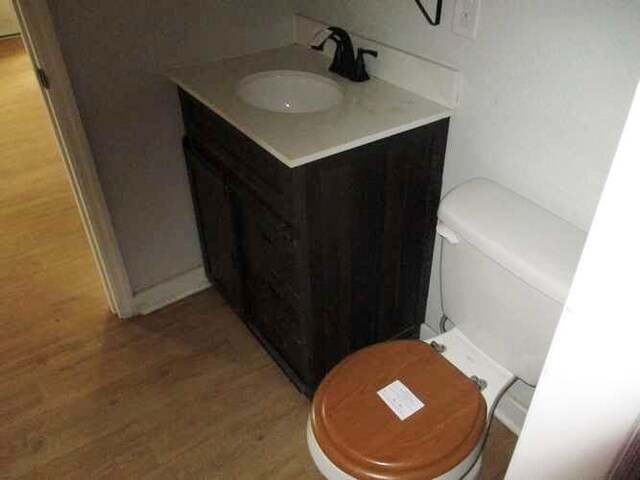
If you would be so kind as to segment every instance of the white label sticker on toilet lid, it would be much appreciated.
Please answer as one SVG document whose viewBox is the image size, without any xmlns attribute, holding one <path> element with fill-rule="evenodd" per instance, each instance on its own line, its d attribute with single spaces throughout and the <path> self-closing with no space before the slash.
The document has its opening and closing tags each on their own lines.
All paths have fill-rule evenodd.
<svg viewBox="0 0 640 480">
<path fill-rule="evenodd" d="M 400 420 L 404 420 L 412 415 L 424 407 L 424 403 L 399 380 L 395 381 L 381 389 L 377 393 L 378 395 L 393 412 L 397 415 Z"/>
</svg>

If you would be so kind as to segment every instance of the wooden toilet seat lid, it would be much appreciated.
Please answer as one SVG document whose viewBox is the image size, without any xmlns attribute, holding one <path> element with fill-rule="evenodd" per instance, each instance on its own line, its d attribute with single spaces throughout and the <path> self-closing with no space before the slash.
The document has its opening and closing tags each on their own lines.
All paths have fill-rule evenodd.
<svg viewBox="0 0 640 480">
<path fill-rule="evenodd" d="M 450 470 L 464 459 L 476 446 L 484 430 L 486 413 L 486 403 L 477 386 L 454 366 L 424 342 L 417 340 L 400 340 L 378 344 L 356 352 L 339 363 L 322 381 L 312 401 L 311 426 L 315 437 L 322 450 L 336 466 L 358 479 L 419 479 L 434 478 Z M 424 403 L 424 407 L 404 420 L 400 420 L 376 393 L 398 379 Z"/>
</svg>

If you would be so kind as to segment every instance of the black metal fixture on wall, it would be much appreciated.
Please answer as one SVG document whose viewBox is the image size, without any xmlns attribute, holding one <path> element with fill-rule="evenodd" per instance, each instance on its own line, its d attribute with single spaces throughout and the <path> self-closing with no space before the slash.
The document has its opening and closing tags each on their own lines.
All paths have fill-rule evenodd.
<svg viewBox="0 0 640 480">
<path fill-rule="evenodd" d="M 421 0 L 415 0 L 418 7 L 430 25 L 436 26 L 440 24 L 441 20 L 442 4 L 442 0 L 436 0 L 437 2 L 436 7 L 435 18 L 432 18 L 431 16 L 424 6 Z"/>
</svg>

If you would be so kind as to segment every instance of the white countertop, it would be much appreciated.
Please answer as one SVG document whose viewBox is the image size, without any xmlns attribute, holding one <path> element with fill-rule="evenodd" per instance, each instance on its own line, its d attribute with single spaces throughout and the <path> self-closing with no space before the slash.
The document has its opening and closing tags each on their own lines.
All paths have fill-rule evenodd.
<svg viewBox="0 0 640 480">
<path fill-rule="evenodd" d="M 362 83 L 351 82 L 328 71 L 330 59 L 298 44 L 217 61 L 206 64 L 172 69 L 166 74 L 172 81 L 223 118 L 289 167 L 296 167 L 376 140 L 394 135 L 451 116 L 451 109 L 376 78 Z M 335 80 L 343 90 L 344 98 L 341 103 L 327 110 L 310 113 L 275 113 L 248 105 L 235 94 L 236 83 L 247 75 L 267 70 L 299 70 L 319 74 Z"/>
</svg>

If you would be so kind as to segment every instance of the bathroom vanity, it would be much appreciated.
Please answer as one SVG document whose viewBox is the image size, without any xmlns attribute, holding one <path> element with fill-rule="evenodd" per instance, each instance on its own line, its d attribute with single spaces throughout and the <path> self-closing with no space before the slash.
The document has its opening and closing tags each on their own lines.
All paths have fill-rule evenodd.
<svg viewBox="0 0 640 480">
<path fill-rule="evenodd" d="M 311 395 L 328 370 L 352 351 L 390 338 L 417 337 L 424 319 L 450 110 L 374 78 L 365 85 L 351 84 L 327 73 L 327 58 L 297 46 L 171 71 L 170 78 L 178 85 L 185 130 L 184 145 L 206 274 L 282 369 L 306 395 Z M 297 70 L 333 78 L 345 95 L 341 102 L 327 109 L 308 113 L 275 113 L 247 105 L 235 93 L 237 83 L 248 76 L 266 70 Z"/>
</svg>

